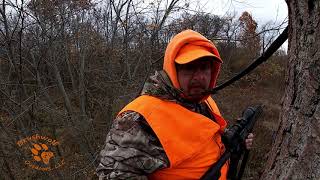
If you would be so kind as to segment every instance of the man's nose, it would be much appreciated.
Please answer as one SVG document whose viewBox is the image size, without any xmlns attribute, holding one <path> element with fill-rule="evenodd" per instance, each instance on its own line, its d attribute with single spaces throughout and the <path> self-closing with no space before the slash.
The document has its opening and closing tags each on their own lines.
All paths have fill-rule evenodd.
<svg viewBox="0 0 320 180">
<path fill-rule="evenodd" d="M 204 74 L 202 69 L 198 67 L 195 67 L 195 69 L 193 75 L 194 79 L 199 79 L 199 80 L 204 78 Z"/>
</svg>

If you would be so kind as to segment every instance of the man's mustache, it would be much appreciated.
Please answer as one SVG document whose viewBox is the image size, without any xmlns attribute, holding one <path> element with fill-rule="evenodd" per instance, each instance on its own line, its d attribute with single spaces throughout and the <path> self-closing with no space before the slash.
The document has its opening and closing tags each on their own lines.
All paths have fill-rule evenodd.
<svg viewBox="0 0 320 180">
<path fill-rule="evenodd" d="M 206 89 L 206 86 L 205 85 L 198 82 L 193 82 L 195 83 L 190 83 L 188 87 L 189 88 L 199 88 Z"/>
</svg>

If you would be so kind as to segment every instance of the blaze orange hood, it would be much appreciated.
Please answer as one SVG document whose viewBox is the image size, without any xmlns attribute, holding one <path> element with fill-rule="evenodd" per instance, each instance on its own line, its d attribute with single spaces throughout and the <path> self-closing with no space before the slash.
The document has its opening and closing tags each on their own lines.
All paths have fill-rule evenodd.
<svg viewBox="0 0 320 180">
<path fill-rule="evenodd" d="M 180 85 L 178 81 L 176 69 L 175 64 L 175 59 L 180 49 L 186 44 L 192 44 L 200 46 L 203 46 L 209 49 L 213 54 L 217 56 L 220 60 L 214 60 L 213 65 L 212 76 L 210 84 L 210 89 L 214 87 L 215 87 L 217 78 L 220 70 L 221 62 L 222 62 L 218 51 L 214 44 L 209 40 L 203 36 L 199 33 L 192 30 L 185 30 L 175 36 L 174 37 L 169 43 L 166 49 L 165 54 L 164 60 L 163 69 L 168 75 L 172 83 L 175 88 L 180 89 Z"/>
</svg>

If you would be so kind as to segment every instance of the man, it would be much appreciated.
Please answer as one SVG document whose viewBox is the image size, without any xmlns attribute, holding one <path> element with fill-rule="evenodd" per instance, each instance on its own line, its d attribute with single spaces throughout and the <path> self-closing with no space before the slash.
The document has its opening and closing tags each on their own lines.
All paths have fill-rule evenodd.
<svg viewBox="0 0 320 180">
<path fill-rule="evenodd" d="M 164 58 L 163 71 L 157 72 L 147 80 L 139 97 L 134 100 L 121 110 L 115 120 L 107 136 L 105 148 L 101 152 L 101 161 L 97 169 L 97 173 L 100 179 L 152 179 L 171 180 L 198 179 L 206 172 L 209 167 L 219 160 L 224 151 L 224 146 L 221 140 L 221 135 L 227 125 L 226 121 L 222 118 L 217 106 L 214 101 L 206 91 L 216 86 L 216 81 L 222 61 L 218 51 L 213 43 L 197 32 L 190 30 L 186 30 L 176 35 L 170 42 L 167 47 Z M 228 168 L 227 162 L 221 170 L 221 179 L 226 179 Z M 253 134 L 251 134 L 246 141 L 247 148 L 252 145 Z"/>
</svg>

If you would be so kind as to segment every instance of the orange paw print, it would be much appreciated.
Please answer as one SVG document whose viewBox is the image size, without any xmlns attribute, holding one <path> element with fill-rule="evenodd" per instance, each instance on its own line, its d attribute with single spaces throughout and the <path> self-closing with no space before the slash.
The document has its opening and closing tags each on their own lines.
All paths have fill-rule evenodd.
<svg viewBox="0 0 320 180">
<path fill-rule="evenodd" d="M 48 146 L 45 144 L 33 144 L 34 149 L 33 147 L 31 150 L 34 160 L 38 161 L 38 162 L 42 160 L 44 164 L 49 164 L 50 159 L 54 156 L 53 153 L 53 152 L 48 151 Z M 40 151 L 42 152 L 39 152 Z"/>
</svg>

